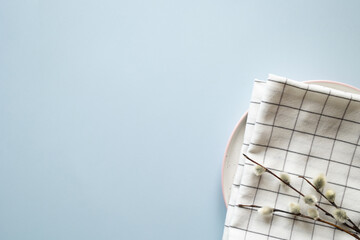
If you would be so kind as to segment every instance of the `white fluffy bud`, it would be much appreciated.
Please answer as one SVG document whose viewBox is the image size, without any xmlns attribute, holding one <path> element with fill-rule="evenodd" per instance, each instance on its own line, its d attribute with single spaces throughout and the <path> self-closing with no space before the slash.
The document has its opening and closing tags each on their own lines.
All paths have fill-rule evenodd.
<svg viewBox="0 0 360 240">
<path fill-rule="evenodd" d="M 316 189 L 320 190 L 321 189 L 325 186 L 326 182 L 326 178 L 325 178 L 324 174 L 320 174 L 319 176 L 313 179 L 313 185 L 314 185 Z"/>
<path fill-rule="evenodd" d="M 290 184 L 290 176 L 286 173 L 281 173 L 280 175 L 280 179 L 284 181 L 286 184 Z"/>
<path fill-rule="evenodd" d="M 343 223 L 345 223 L 347 219 L 347 215 L 345 211 L 341 209 L 336 209 L 333 211 L 333 215 L 336 220 L 337 221 Z"/>
<path fill-rule="evenodd" d="M 264 216 L 268 216 L 272 215 L 272 214 L 274 210 L 273 208 L 266 206 L 259 208 L 258 211 L 259 214 Z"/>
<path fill-rule="evenodd" d="M 319 214 L 318 210 L 317 210 L 313 208 L 309 208 L 307 212 L 308 212 L 308 216 L 314 219 L 315 220 L 317 220 L 319 218 Z"/>
<path fill-rule="evenodd" d="M 304 196 L 304 201 L 307 205 L 312 206 L 314 206 L 317 202 L 318 201 L 317 198 L 313 195 L 309 194 L 309 195 Z"/>
<path fill-rule="evenodd" d="M 291 202 L 289 205 L 289 211 L 294 214 L 300 214 L 300 205 L 297 203 Z"/>
<path fill-rule="evenodd" d="M 335 200 L 336 195 L 335 191 L 334 191 L 330 189 L 325 192 L 325 196 L 330 202 L 334 202 Z"/>
<path fill-rule="evenodd" d="M 254 170 L 255 175 L 258 176 L 262 175 L 262 174 L 267 170 L 259 165 L 255 165 Z"/>
</svg>

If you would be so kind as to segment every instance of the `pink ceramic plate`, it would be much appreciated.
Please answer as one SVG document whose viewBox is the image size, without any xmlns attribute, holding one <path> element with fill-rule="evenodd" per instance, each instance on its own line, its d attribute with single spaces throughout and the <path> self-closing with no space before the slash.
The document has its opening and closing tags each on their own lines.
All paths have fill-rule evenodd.
<svg viewBox="0 0 360 240">
<path fill-rule="evenodd" d="M 226 148 L 223 160 L 222 171 L 222 190 L 224 200 L 226 207 L 230 196 L 230 192 L 233 180 L 236 170 L 241 152 L 241 148 L 243 141 L 244 134 L 247 116 L 247 111 L 241 118 L 235 127 L 231 135 Z M 357 88 L 350 85 L 338 82 L 322 80 L 315 80 L 313 81 L 306 81 L 307 83 L 312 84 L 328 87 L 335 89 L 357 94 L 360 94 L 360 89 Z"/>
</svg>

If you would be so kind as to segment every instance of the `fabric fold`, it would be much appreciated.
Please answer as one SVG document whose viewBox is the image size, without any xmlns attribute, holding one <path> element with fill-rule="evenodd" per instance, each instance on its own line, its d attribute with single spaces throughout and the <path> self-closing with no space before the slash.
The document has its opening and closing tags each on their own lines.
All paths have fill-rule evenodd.
<svg viewBox="0 0 360 240">
<path fill-rule="evenodd" d="M 244 135 L 243 145 L 241 146 L 242 152 L 246 152 L 250 142 L 257 115 L 261 100 L 261 97 L 265 87 L 266 81 L 256 80 L 254 82 L 251 98 L 247 115 L 246 124 Z M 225 223 L 223 239 L 228 239 L 232 232 L 232 228 L 230 224 L 231 218 L 232 220 L 233 213 L 236 208 L 235 206 L 236 202 L 237 192 L 239 188 L 243 172 L 245 160 L 244 156 L 241 153 L 239 160 L 239 162 L 232 186 L 231 191 Z"/>
</svg>

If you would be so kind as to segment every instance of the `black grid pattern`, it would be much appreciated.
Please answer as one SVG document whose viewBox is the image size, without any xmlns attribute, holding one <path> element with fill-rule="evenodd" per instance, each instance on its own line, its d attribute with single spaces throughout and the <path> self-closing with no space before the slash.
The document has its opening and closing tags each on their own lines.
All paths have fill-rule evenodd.
<svg viewBox="0 0 360 240">
<path fill-rule="evenodd" d="M 287 146 L 286 151 L 285 157 L 281 171 L 284 172 L 285 166 L 286 161 L 288 157 L 288 152 L 294 133 L 294 131 L 291 131 L 291 134 L 289 142 Z M 299 108 L 300 110 L 303 105 L 304 101 L 309 88 L 307 86 L 307 88 L 301 100 L 301 103 Z M 299 117 L 300 111 L 298 111 L 296 116 L 295 123 L 293 129 L 296 129 L 297 123 L 299 119 Z M 280 186 L 279 186 L 276 197 L 275 202 L 275 207 L 277 207 L 277 202 L 280 190 Z M 269 230 L 268 235 L 270 235 L 270 233 L 274 217 L 272 216 L 270 224 L 270 226 Z M 286 86 L 285 83 L 284 86 Z M 294 219 L 293 222 L 295 222 Z M 290 237 L 291 239 L 291 234 Z"/>
<path fill-rule="evenodd" d="M 279 110 L 279 107 L 277 107 L 276 110 L 276 112 L 272 121 L 272 125 L 270 128 L 270 133 L 269 138 L 267 144 L 270 144 L 272 136 L 273 136 L 274 129 L 273 126 L 275 124 L 276 120 L 276 116 Z M 255 204 L 256 197 L 258 193 L 258 189 L 260 185 L 261 180 L 261 176 L 257 184 L 257 188 L 255 190 L 255 196 L 254 196 L 252 204 Z M 265 148 L 263 157 L 262 162 L 264 164 L 266 164 L 266 157 L 268 150 L 268 148 Z M 279 102 L 279 104 L 281 103 L 286 85 L 287 84 L 284 84 L 282 90 Z M 248 221 L 248 223 L 246 227 L 245 238 L 246 239 L 250 224 L 250 221 Z M 267 234 L 268 238 L 270 236 L 269 234 L 271 226 L 270 224 L 270 226 Z M 249 219 L 251 219 L 253 211 L 251 211 L 250 214 Z"/>
<path fill-rule="evenodd" d="M 292 176 L 302 175 L 311 178 L 318 172 L 326 173 L 328 177 L 328 185 L 336 191 L 340 197 L 337 202 L 348 214 L 355 222 L 359 224 L 360 207 L 356 207 L 349 201 L 360 195 L 360 190 L 355 181 L 360 179 L 360 153 L 359 149 L 360 129 L 360 96 L 315 86 L 311 86 L 282 78 L 276 78 L 267 81 L 265 93 L 261 101 L 252 101 L 250 105 L 258 105 L 258 115 L 255 122 L 250 120 L 245 128 L 251 128 L 253 135 L 250 142 L 244 142 L 244 149 L 248 149 L 247 154 L 254 159 L 263 163 L 275 172 L 286 172 Z M 246 161 L 244 165 L 240 160 L 239 165 L 243 168 L 241 182 L 234 182 L 233 186 L 237 193 L 236 201 L 229 204 L 230 211 L 237 211 L 227 223 L 225 227 L 245 232 L 240 239 L 256 239 L 256 234 L 262 239 L 319 239 L 324 236 L 323 230 L 330 227 L 316 222 L 292 218 L 288 216 L 273 216 L 270 221 L 265 224 L 250 210 L 236 207 L 237 203 L 267 205 L 260 202 L 272 203 L 274 207 L 285 209 L 281 205 L 289 199 L 301 200 L 294 192 L 287 192 L 276 185 L 276 189 L 268 186 L 269 178 L 261 177 L 257 179 L 252 175 L 253 164 Z M 353 239 L 336 231 L 326 230 L 329 238 L 338 239 Z M 312 189 L 298 179 L 300 189 L 306 193 Z M 290 221 L 287 230 L 283 228 L 279 231 L 286 218 Z M 301 171 L 291 166 L 295 161 L 302 166 Z M 321 200 L 323 207 L 331 210 L 331 205 Z M 303 233 L 304 226 L 311 229 L 308 233 Z M 344 156 L 345 161 L 337 156 Z M 242 222 L 237 220 L 242 218 Z"/>
<path fill-rule="evenodd" d="M 303 176 L 307 175 L 306 174 L 306 169 L 310 158 L 310 154 L 313 147 L 314 140 L 319 126 L 321 118 L 323 115 L 325 107 L 328 102 L 329 97 L 331 92 L 331 90 L 329 90 L 329 92 L 326 97 L 326 99 L 321 109 L 321 111 L 319 115 L 318 121 L 316 122 L 316 126 L 314 132 L 316 133 L 312 134 L 312 137 L 310 149 L 306 157 L 306 161 L 305 166 L 303 173 Z M 290 234 L 290 239 L 291 239 L 295 225 L 295 218 L 292 223 Z M 304 181 L 302 178 L 301 182 L 300 191 L 303 191 Z M 313 239 L 315 227 L 315 222 L 312 230 L 311 239 Z M 298 196 L 298 199 L 297 201 L 299 204 L 300 200 L 300 196 Z"/>
</svg>

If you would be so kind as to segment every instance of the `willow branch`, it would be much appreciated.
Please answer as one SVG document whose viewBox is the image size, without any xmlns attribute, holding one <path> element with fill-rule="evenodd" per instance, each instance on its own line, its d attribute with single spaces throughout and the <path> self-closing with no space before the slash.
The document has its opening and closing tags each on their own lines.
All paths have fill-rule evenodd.
<svg viewBox="0 0 360 240">
<path fill-rule="evenodd" d="M 273 213 L 277 212 L 284 213 L 295 216 L 301 217 L 307 219 L 318 221 L 331 226 L 352 236 L 355 238 L 360 240 L 360 237 L 344 228 L 343 228 L 340 226 L 320 218 L 315 219 L 309 216 L 305 215 L 301 213 L 294 213 L 279 209 L 274 208 L 273 211 Z M 251 209 L 255 209 L 262 208 L 262 206 L 256 205 L 250 205 L 238 204 L 237 206 L 242 208 Z"/>
<path fill-rule="evenodd" d="M 317 188 L 304 176 L 298 176 L 298 177 L 303 179 L 312 187 L 323 197 L 333 206 L 336 208 L 339 208 L 337 204 L 336 203 L 331 201 Z M 353 225 L 353 227 L 349 226 L 345 223 L 345 225 L 355 230 L 360 233 L 360 230 L 354 222 L 348 217 L 347 216 L 347 220 Z"/>
<path fill-rule="evenodd" d="M 246 159 L 247 157 L 247 159 L 255 164 L 256 164 L 265 169 L 266 173 L 267 172 L 289 187 L 301 196 L 304 197 L 305 195 L 298 190 L 289 183 L 288 183 L 283 180 L 268 168 L 257 162 L 249 157 L 245 154 L 243 154 Z M 334 219 L 335 219 L 333 215 L 316 203 L 315 206 L 316 207 L 322 211 L 326 215 Z M 352 223 L 355 226 L 349 226 L 346 222 L 344 225 L 354 230 L 355 231 L 360 233 L 360 231 L 358 231 L 358 227 L 356 225 Z"/>
<path fill-rule="evenodd" d="M 303 176 L 298 176 L 298 177 L 303 179 L 312 187 L 323 197 L 332 205 L 336 208 L 338 208 L 337 204 L 336 203 L 331 201 L 317 188 L 306 178 Z"/>
<path fill-rule="evenodd" d="M 296 192 L 303 197 L 305 196 L 305 195 L 295 188 L 290 184 L 286 182 L 283 180 L 269 169 L 261 164 L 253 160 L 245 154 L 243 154 L 245 157 L 246 158 L 252 162 L 260 166 L 265 169 L 265 171 L 272 175 L 284 184 L 291 188 L 292 189 Z"/>
</svg>

